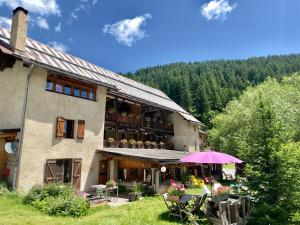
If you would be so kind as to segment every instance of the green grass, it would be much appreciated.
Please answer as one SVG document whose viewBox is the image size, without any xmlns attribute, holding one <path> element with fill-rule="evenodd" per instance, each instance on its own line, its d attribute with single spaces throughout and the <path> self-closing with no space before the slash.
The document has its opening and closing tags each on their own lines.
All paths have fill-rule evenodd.
<svg viewBox="0 0 300 225">
<path fill-rule="evenodd" d="M 222 165 L 224 169 L 233 169 L 234 171 L 235 167 L 235 164 L 225 164 L 223 165 Z"/>
<path fill-rule="evenodd" d="M 45 214 L 32 207 L 22 204 L 20 198 L 4 197 L 0 197 L 0 225 L 33 225 L 37 224 L 46 225 L 64 225 L 68 224 L 81 225 L 119 225 L 141 225 L 148 224 L 163 225 L 180 224 L 179 220 L 168 218 L 168 212 L 161 196 L 154 197 L 147 197 L 144 199 L 136 202 L 121 206 L 112 208 L 105 205 L 91 209 L 88 215 L 80 218 L 66 217 L 56 217 Z M 189 189 L 188 193 L 199 193 L 200 189 Z M 208 224 L 204 218 L 200 224 Z"/>
</svg>

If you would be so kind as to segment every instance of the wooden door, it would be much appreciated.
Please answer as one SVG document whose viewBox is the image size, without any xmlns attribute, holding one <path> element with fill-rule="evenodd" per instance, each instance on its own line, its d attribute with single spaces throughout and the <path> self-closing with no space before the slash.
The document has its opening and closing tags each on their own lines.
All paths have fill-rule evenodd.
<svg viewBox="0 0 300 225">
<path fill-rule="evenodd" d="M 107 180 L 108 163 L 108 160 L 100 160 L 99 165 L 99 184 L 106 184 Z"/>
<path fill-rule="evenodd" d="M 3 170 L 5 166 L 5 162 L 7 161 L 7 154 L 4 147 L 5 145 L 5 139 L 0 137 L 0 178 L 2 178 L 2 176 Z"/>
<path fill-rule="evenodd" d="M 72 184 L 76 190 L 80 190 L 81 178 L 81 172 L 82 160 L 80 159 L 73 159 L 73 171 Z"/>
</svg>

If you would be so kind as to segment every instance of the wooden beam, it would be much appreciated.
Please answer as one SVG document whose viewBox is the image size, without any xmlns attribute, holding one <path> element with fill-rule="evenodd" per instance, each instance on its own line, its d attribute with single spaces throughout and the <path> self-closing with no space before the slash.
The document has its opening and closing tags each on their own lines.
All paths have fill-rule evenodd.
<svg viewBox="0 0 300 225">
<path fill-rule="evenodd" d="M 0 138 L 9 138 L 9 137 L 13 138 L 17 136 L 17 132 L 0 132 Z"/>
</svg>

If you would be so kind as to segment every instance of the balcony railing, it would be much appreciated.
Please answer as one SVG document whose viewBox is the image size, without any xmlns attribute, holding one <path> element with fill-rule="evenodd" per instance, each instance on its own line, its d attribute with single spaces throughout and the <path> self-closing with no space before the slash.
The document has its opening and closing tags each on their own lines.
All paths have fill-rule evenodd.
<svg viewBox="0 0 300 225">
<path fill-rule="evenodd" d="M 174 150 L 174 145 L 169 143 L 160 143 L 158 144 L 154 142 L 145 141 L 145 142 L 140 141 L 136 141 L 136 143 L 124 142 L 123 140 L 121 141 L 112 141 L 104 140 L 104 147 L 109 148 L 126 148 L 145 149 L 165 149 Z"/>
</svg>

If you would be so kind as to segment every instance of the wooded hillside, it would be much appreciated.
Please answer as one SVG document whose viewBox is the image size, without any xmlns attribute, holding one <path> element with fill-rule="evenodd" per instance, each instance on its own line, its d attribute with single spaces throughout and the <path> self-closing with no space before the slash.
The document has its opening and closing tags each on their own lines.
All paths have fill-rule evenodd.
<svg viewBox="0 0 300 225">
<path fill-rule="evenodd" d="M 220 112 L 226 105 L 232 99 L 239 96 L 246 87 L 256 85 L 264 81 L 269 76 L 280 79 L 284 76 L 300 71 L 300 55 L 292 55 L 274 56 L 250 58 L 246 60 L 220 60 L 203 62 L 185 63 L 178 63 L 141 69 L 133 73 L 129 73 L 125 75 L 136 80 L 162 90 L 177 103 L 190 112 L 201 121 L 209 126 L 209 121 L 212 115 L 216 112 Z"/>
</svg>

